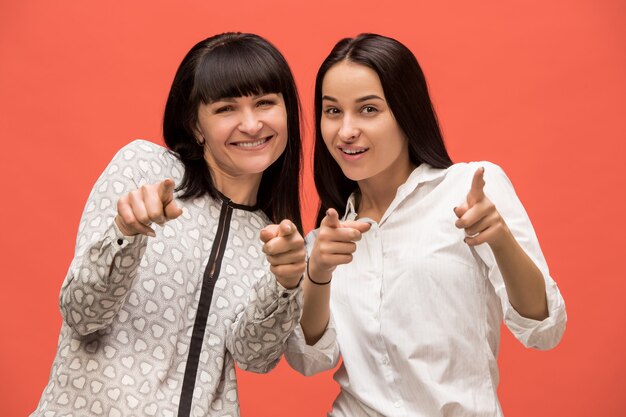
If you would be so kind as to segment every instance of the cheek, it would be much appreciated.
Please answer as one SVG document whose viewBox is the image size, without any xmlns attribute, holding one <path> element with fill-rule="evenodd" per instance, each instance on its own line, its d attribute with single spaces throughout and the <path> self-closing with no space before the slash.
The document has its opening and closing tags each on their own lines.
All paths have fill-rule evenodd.
<svg viewBox="0 0 626 417">
<path fill-rule="evenodd" d="M 402 130 L 400 129 L 395 120 L 391 119 L 384 122 L 377 126 L 377 137 L 381 138 L 385 138 L 386 147 L 394 156 L 398 153 L 403 152 L 407 149 L 407 141 Z"/>
<path fill-rule="evenodd" d="M 332 142 L 335 135 L 336 129 L 333 122 L 322 119 L 320 127 L 320 131 L 325 144 L 330 149 L 332 146 Z"/>
<path fill-rule="evenodd" d="M 218 147 L 222 145 L 227 141 L 235 127 L 233 123 L 229 123 L 225 120 L 223 120 L 218 123 L 213 123 L 209 126 L 205 126 L 203 129 L 203 132 L 206 139 L 208 145 L 212 147 Z"/>
<path fill-rule="evenodd" d="M 276 107 L 274 111 L 271 114 L 271 123 L 273 128 L 278 134 L 283 135 L 287 135 L 288 129 L 288 123 L 286 109 L 283 107 Z"/>
</svg>

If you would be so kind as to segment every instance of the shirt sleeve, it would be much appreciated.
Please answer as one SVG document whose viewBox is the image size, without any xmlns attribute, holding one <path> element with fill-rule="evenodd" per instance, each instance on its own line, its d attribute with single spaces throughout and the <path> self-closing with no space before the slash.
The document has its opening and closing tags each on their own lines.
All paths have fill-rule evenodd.
<svg viewBox="0 0 626 417">
<path fill-rule="evenodd" d="M 277 365 L 284 351 L 286 340 L 297 325 L 302 311 L 302 295 L 301 284 L 293 289 L 286 289 L 276 280 L 275 276 L 269 269 L 268 264 L 266 272 L 262 278 L 254 282 L 250 291 L 246 308 L 238 314 L 227 337 L 226 344 L 236 363 L 241 369 L 258 373 L 267 373 Z"/>
<path fill-rule="evenodd" d="M 510 304 L 502 276 L 492 252 L 486 244 L 480 245 L 474 248 L 488 269 L 488 277 L 500 299 L 503 311 L 505 324 L 517 339 L 525 346 L 544 350 L 553 348 L 558 344 L 564 332 L 567 319 L 564 301 L 556 284 L 550 275 L 547 264 L 542 252 L 532 224 L 510 181 L 502 169 L 498 166 L 487 162 L 471 165 L 470 183 L 475 170 L 480 166 L 485 167 L 485 194 L 493 203 L 520 245 L 542 273 L 545 284 L 549 316 L 541 321 L 526 318 L 520 315 Z"/>
<path fill-rule="evenodd" d="M 305 376 L 310 376 L 328 370 L 332 369 L 337 365 L 340 355 L 339 347 L 337 341 L 334 323 L 331 313 L 331 317 L 327 327 L 321 338 L 313 345 L 307 345 L 301 326 L 299 324 L 289 338 L 287 342 L 287 347 L 285 353 L 285 357 L 290 366 L 295 370 Z"/>
<path fill-rule="evenodd" d="M 80 335 L 86 335 L 108 327 L 121 308 L 134 279 L 140 262 L 147 246 L 147 237 L 142 235 L 129 237 L 123 235 L 114 222 L 119 197 L 137 188 L 143 181 L 140 169 L 135 158 L 140 152 L 140 141 L 135 141 L 119 151 L 98 179 L 90 194 L 80 221 L 74 257 L 71 263 L 60 292 L 60 309 L 64 321 Z"/>
<path fill-rule="evenodd" d="M 331 310 L 330 319 L 328 325 L 321 337 L 314 345 L 307 345 L 300 323 L 288 339 L 285 353 L 285 357 L 290 366 L 295 370 L 303 375 L 308 376 L 334 368 L 337 364 L 339 359 L 340 353 L 336 335 L 335 327 Z M 319 230 L 315 229 L 308 234 L 305 239 L 306 250 L 309 257 Z"/>
</svg>

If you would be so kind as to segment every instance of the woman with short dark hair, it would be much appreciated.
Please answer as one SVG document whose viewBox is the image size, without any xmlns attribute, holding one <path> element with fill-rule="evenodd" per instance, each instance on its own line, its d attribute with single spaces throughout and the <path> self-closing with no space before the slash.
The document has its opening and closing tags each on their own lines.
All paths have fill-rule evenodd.
<svg viewBox="0 0 626 417">
<path fill-rule="evenodd" d="M 299 203 L 299 181 L 301 158 L 299 103 L 294 80 L 285 59 L 273 45 L 255 34 L 225 33 L 200 42 L 187 53 L 176 73 L 166 105 L 163 130 L 167 149 L 147 141 L 135 141 L 120 150 L 94 185 L 80 223 L 75 255 L 61 290 L 60 303 L 63 321 L 59 343 L 49 381 L 33 416 L 64 415 L 74 412 L 82 415 L 239 416 L 235 366 L 254 372 L 269 372 L 279 360 L 286 340 L 296 324 L 301 310 L 299 296 L 305 258 Z"/>
<path fill-rule="evenodd" d="M 342 365 L 334 376 L 341 388 L 330 415 L 334 417 L 387 416 L 501 416 L 497 395 L 498 372 L 496 360 L 502 321 L 525 346 L 548 350 L 559 342 L 567 321 L 563 299 L 549 272 L 528 216 L 503 170 L 491 162 L 452 163 L 445 148 L 423 74 L 412 52 L 395 39 L 369 34 L 339 41 L 321 66 L 317 76 L 315 92 L 316 133 L 314 175 L 321 201 L 317 229 L 307 242 L 311 248 L 304 287 L 304 307 L 300 325 L 291 336 L 286 356 L 292 367 L 307 375 L 333 368 L 341 355 Z"/>
</svg>

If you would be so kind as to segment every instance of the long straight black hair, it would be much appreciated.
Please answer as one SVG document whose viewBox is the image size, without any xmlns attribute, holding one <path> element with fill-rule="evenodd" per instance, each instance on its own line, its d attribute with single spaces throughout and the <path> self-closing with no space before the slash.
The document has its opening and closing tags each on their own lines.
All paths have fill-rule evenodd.
<svg viewBox="0 0 626 417">
<path fill-rule="evenodd" d="M 290 219 L 302 234 L 302 225 L 299 200 L 300 176 L 302 161 L 302 149 L 300 131 L 300 104 L 294 78 L 284 57 L 271 43 L 257 35 L 242 33 L 224 33 L 206 39 L 196 44 L 186 55 L 178 68 L 171 87 L 165 108 L 163 124 L 163 133 L 166 145 L 173 151 L 184 166 L 184 175 L 178 189 L 182 190 L 181 199 L 197 198 L 207 194 L 216 199 L 219 195 L 204 156 L 204 146 L 197 143 L 195 133 L 200 103 L 207 104 L 225 98 L 276 93 L 281 93 L 286 107 L 288 136 L 286 148 L 279 158 L 263 172 L 257 198 L 257 205 L 275 224 L 284 219 Z"/>
<path fill-rule="evenodd" d="M 347 178 L 328 150 L 321 134 L 322 100 L 322 88 L 325 75 L 329 69 L 340 62 L 347 61 L 366 66 L 376 72 L 380 80 L 386 100 L 395 119 L 407 139 L 410 161 L 417 166 L 424 162 L 436 168 L 446 168 L 453 164 L 444 145 L 443 138 L 429 94 L 425 78 L 416 58 L 406 46 L 394 39 L 376 34 L 362 34 L 354 38 L 344 38 L 337 43 L 321 65 L 316 77 L 315 94 L 315 120 L 314 179 L 317 191 L 320 197 L 320 207 L 317 217 L 318 226 L 329 208 L 335 208 L 341 217 L 344 213 L 347 201 L 350 195 L 358 186 L 356 182 Z"/>
</svg>

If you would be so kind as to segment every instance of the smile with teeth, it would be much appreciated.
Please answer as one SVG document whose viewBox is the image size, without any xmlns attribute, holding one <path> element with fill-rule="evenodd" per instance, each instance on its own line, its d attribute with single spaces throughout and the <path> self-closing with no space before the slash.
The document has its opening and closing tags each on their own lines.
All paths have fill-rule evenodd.
<svg viewBox="0 0 626 417">
<path fill-rule="evenodd" d="M 264 138 L 262 138 L 253 142 L 239 142 L 234 144 L 234 145 L 239 147 L 250 148 L 262 145 L 263 144 L 268 141 L 271 137 L 272 136 L 268 136 Z"/>
<path fill-rule="evenodd" d="M 341 151 L 346 154 L 350 155 L 354 155 L 366 152 L 368 150 L 367 148 L 359 149 L 354 149 L 340 148 Z"/>
</svg>

